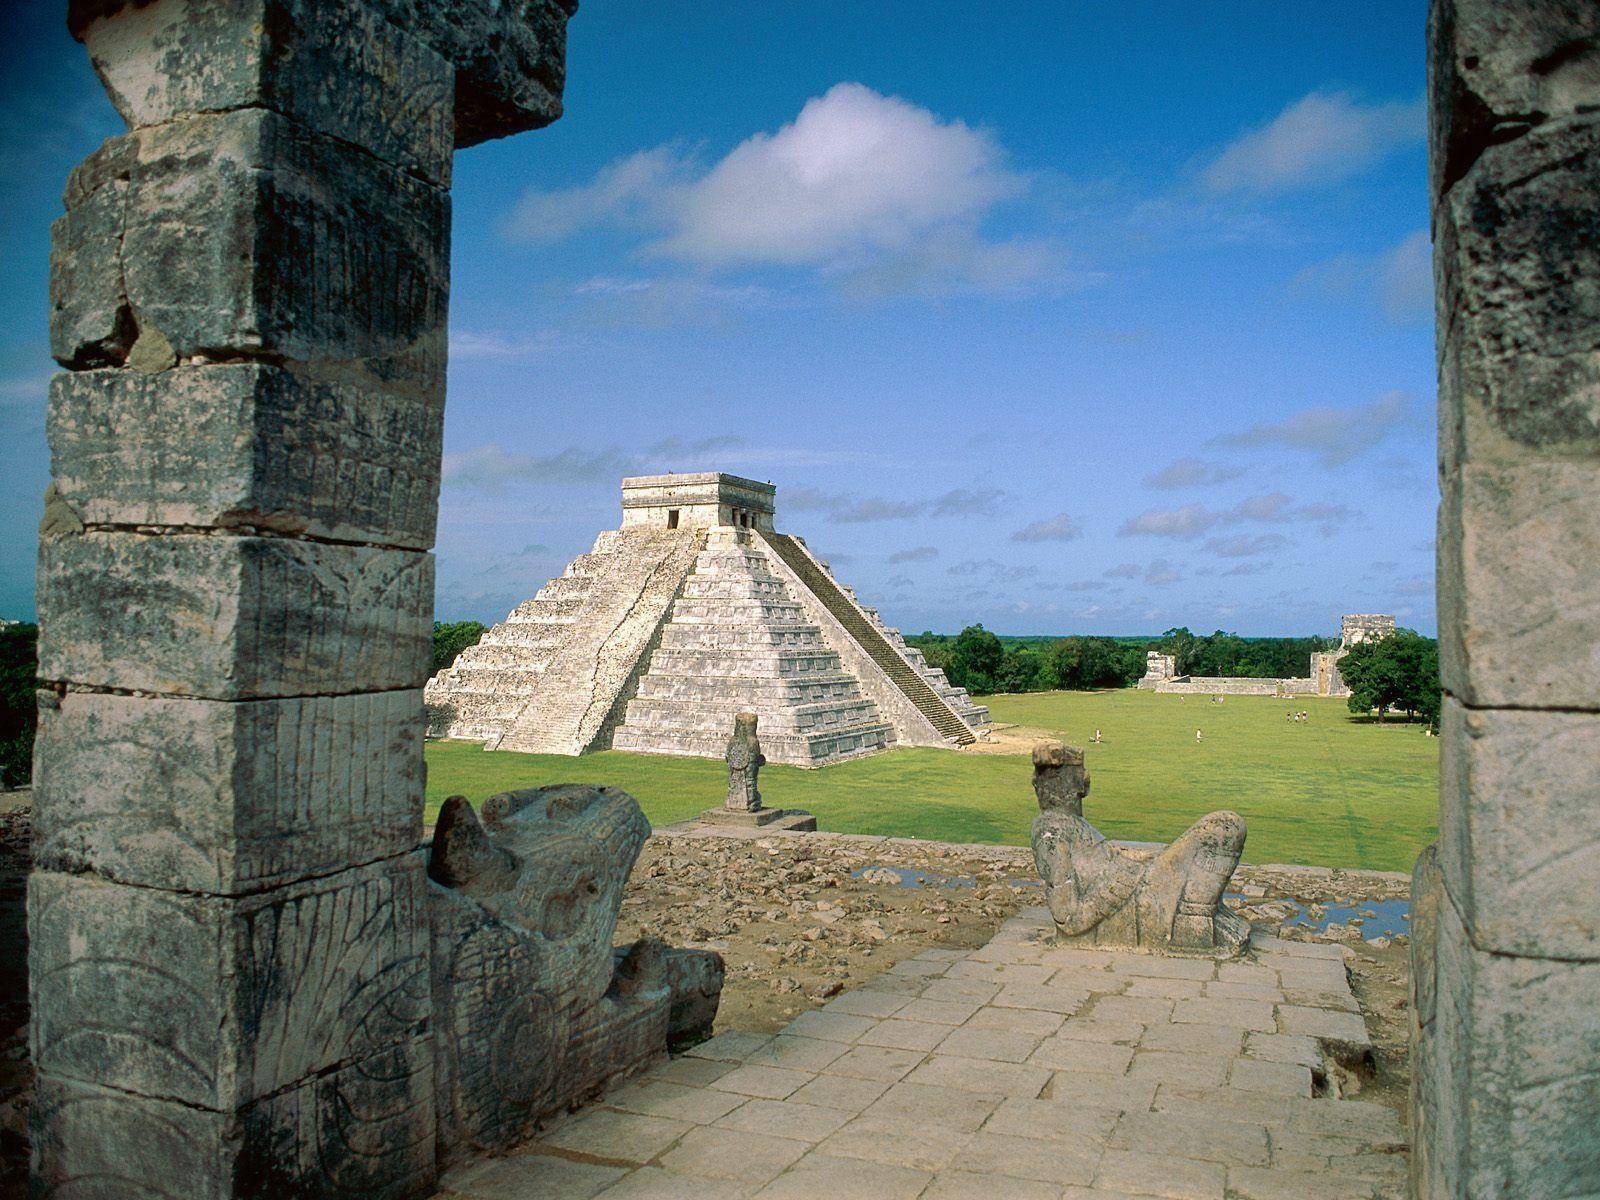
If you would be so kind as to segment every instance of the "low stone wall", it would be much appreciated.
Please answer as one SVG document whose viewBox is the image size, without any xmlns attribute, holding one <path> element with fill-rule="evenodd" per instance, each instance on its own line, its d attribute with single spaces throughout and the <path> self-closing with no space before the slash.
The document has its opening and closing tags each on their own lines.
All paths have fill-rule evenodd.
<svg viewBox="0 0 1600 1200">
<path fill-rule="evenodd" d="M 1192 677 L 1184 676 L 1155 683 L 1154 690 L 1158 693 L 1167 694 L 1256 695 L 1275 696 L 1318 695 L 1316 680 L 1308 678 L 1279 679 L 1251 677 Z"/>
</svg>

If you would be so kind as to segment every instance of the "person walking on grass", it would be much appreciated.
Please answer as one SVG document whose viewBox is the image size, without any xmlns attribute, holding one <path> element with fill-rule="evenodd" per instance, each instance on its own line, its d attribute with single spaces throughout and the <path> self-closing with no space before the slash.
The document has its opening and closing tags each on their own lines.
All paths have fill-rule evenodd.
<svg viewBox="0 0 1600 1200">
<path fill-rule="evenodd" d="M 1198 727 L 1195 734 L 1197 743 L 1202 742 L 1202 735 L 1201 731 Z"/>
</svg>

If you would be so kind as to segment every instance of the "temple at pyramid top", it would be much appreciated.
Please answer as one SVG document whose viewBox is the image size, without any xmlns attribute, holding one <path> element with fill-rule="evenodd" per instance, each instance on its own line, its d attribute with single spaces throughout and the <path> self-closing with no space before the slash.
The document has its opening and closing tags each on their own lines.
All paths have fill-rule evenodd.
<svg viewBox="0 0 1600 1200">
<path fill-rule="evenodd" d="M 719 472 L 624 478 L 621 528 L 601 532 L 592 547 L 430 681 L 426 690 L 430 736 L 479 740 L 488 748 L 574 755 L 605 748 L 720 758 L 737 712 L 756 711 L 768 760 L 814 767 L 903 745 L 960 747 L 981 737 L 989 716 L 831 574 L 799 537 L 776 532 L 774 485 Z"/>
<path fill-rule="evenodd" d="M 622 480 L 623 529 L 644 526 L 684 528 L 724 525 L 773 531 L 775 485 L 720 472 L 627 477 Z"/>
</svg>

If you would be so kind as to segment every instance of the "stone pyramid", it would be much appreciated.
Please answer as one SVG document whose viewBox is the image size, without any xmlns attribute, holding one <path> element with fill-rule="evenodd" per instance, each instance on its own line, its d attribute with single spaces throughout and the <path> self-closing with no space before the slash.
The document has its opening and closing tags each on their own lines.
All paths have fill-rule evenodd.
<svg viewBox="0 0 1600 1200">
<path fill-rule="evenodd" d="M 756 711 L 764 753 L 770 761 L 814 766 L 882 751 L 894 745 L 955 746 L 971 743 L 987 725 L 987 713 L 839 583 L 798 537 L 775 533 L 773 486 L 721 473 L 625 478 L 622 528 L 601 533 L 592 547 L 427 685 L 430 736 L 482 740 L 486 748 L 575 755 L 601 748 L 721 758 L 737 711 Z"/>
</svg>

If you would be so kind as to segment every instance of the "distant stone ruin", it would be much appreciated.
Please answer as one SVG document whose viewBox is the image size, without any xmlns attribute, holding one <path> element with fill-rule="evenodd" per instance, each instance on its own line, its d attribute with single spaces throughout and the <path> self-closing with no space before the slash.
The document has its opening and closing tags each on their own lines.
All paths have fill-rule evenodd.
<svg viewBox="0 0 1600 1200">
<path fill-rule="evenodd" d="M 774 531 L 774 485 L 718 472 L 623 479 L 621 528 L 601 533 L 592 548 L 433 678 L 426 687 L 430 736 L 481 740 L 488 748 L 575 755 L 603 748 L 721 759 L 734 715 L 744 710 L 757 715 L 769 760 L 810 767 L 875 753 L 894 745 L 957 746 L 973 742 L 989 715 L 831 575 L 800 538 Z"/>
<path fill-rule="evenodd" d="M 1147 653 L 1147 672 L 1135 686 L 1161 693 L 1188 693 L 1238 695 L 1348 697 L 1352 692 L 1340 675 L 1337 664 L 1357 644 L 1381 640 L 1395 633 L 1396 621 L 1391 614 L 1348 614 L 1343 616 L 1341 645 L 1334 650 L 1312 653 L 1309 676 L 1292 678 L 1222 677 L 1199 677 L 1175 674 L 1175 657 L 1152 651 Z"/>
</svg>

